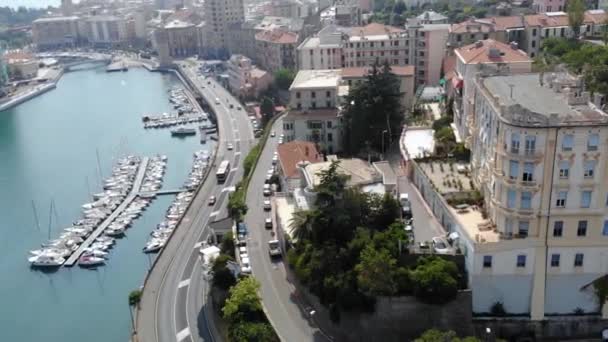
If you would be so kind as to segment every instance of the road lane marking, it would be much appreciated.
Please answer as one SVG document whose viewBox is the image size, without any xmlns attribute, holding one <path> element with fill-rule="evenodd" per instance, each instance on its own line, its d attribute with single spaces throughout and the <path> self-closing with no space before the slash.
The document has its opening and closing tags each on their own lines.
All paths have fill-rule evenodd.
<svg viewBox="0 0 608 342">
<path fill-rule="evenodd" d="M 218 211 L 215 211 L 210 214 L 210 217 L 213 217 L 219 214 L 220 213 L 219 209 Z"/>
<path fill-rule="evenodd" d="M 178 288 L 181 288 L 189 285 L 190 283 L 190 279 L 184 279 L 186 280 L 182 280 L 178 285 Z"/>
<path fill-rule="evenodd" d="M 177 333 L 176 338 L 177 336 L 177 341 L 179 342 L 186 338 L 186 337 L 190 336 L 190 331 L 188 327 L 184 329 Z"/>
</svg>

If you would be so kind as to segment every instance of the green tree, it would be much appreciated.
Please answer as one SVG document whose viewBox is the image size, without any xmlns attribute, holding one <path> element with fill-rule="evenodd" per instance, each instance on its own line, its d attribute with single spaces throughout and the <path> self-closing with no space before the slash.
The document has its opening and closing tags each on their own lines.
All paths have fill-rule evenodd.
<svg viewBox="0 0 608 342">
<path fill-rule="evenodd" d="M 279 341 L 279 340 L 271 325 L 265 322 L 239 322 L 232 325 L 231 326 L 228 333 L 229 340 L 232 342 L 268 342 Z"/>
<path fill-rule="evenodd" d="M 245 190 L 239 185 L 237 185 L 237 190 L 229 195 L 228 207 L 229 215 L 237 222 L 241 220 L 246 213 L 248 209 L 245 199 Z"/>
<path fill-rule="evenodd" d="M 397 290 L 397 285 L 395 281 L 395 275 L 397 270 L 396 261 L 386 249 L 376 250 L 373 246 L 369 245 L 361 252 L 360 262 L 356 267 L 358 285 L 367 293 L 374 296 L 383 295 L 387 296 L 395 294 Z"/>
<path fill-rule="evenodd" d="M 458 272 L 455 262 L 447 261 L 439 257 L 428 257 L 419 259 L 416 269 L 412 273 L 412 277 L 414 289 L 414 294 L 420 299 L 426 302 L 433 303 L 444 303 L 450 301 L 456 296 L 458 289 L 458 284 L 457 280 Z"/>
<path fill-rule="evenodd" d="M 260 107 L 260 111 L 262 116 L 262 127 L 265 127 L 266 125 L 274 115 L 274 103 L 272 99 L 268 97 L 264 97 L 262 100 Z"/>
<path fill-rule="evenodd" d="M 282 90 L 288 90 L 292 83 L 295 77 L 295 75 L 294 71 L 287 69 L 283 68 L 278 70 L 274 73 L 274 80 L 277 87 Z"/>
<path fill-rule="evenodd" d="M 231 256 L 224 254 L 220 254 L 214 261 L 212 268 L 213 274 L 213 286 L 223 290 L 227 290 L 236 284 L 236 279 L 231 270 L 227 266 L 228 261 L 232 261 L 234 260 Z"/>
<path fill-rule="evenodd" d="M 252 277 L 245 277 L 230 289 L 230 295 L 222 309 L 223 315 L 230 323 L 242 321 L 258 321 L 264 318 L 258 291 L 260 286 L 256 279 Z"/>
<path fill-rule="evenodd" d="M 229 230 L 222 238 L 222 239 L 220 247 L 221 253 L 224 254 L 229 255 L 234 258 L 235 248 L 234 238 L 233 233 Z"/>
<path fill-rule="evenodd" d="M 290 229 L 292 229 L 292 235 L 294 239 L 298 242 L 306 240 L 310 240 L 313 236 L 313 224 L 318 212 L 311 210 L 301 210 L 293 213 L 292 217 L 289 224 Z"/>
<path fill-rule="evenodd" d="M 580 29 L 582 24 L 584 20 L 585 4 L 584 0 L 569 0 L 567 5 L 567 9 L 568 19 L 569 25 L 574 35 L 573 39 L 578 39 L 580 35 Z"/>
<path fill-rule="evenodd" d="M 386 62 L 381 66 L 377 63 L 371 67 L 366 77 L 366 81 L 352 87 L 346 97 L 344 108 L 344 123 L 346 146 L 349 153 L 354 154 L 360 152 L 367 143 L 376 150 L 381 150 L 384 137 L 383 131 L 387 132 L 388 142 L 390 146 L 393 136 L 399 131 L 404 119 L 404 112 L 400 103 L 399 82 L 397 78 L 392 72 L 390 66 Z"/>
<path fill-rule="evenodd" d="M 459 338 L 454 331 L 442 331 L 435 329 L 431 329 L 426 331 L 418 338 L 413 341 L 416 342 L 482 342 L 475 337 L 471 337 Z"/>
</svg>

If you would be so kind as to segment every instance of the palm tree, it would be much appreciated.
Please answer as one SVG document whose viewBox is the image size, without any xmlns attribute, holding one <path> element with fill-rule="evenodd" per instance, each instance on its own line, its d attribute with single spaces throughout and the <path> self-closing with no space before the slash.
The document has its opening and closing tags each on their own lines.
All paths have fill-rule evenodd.
<svg viewBox="0 0 608 342">
<path fill-rule="evenodd" d="M 316 215 L 313 211 L 309 210 L 301 210 L 293 213 L 293 215 L 290 221 L 289 227 L 292 231 L 292 235 L 295 241 L 304 240 L 311 240 L 313 233 L 313 223 Z"/>
</svg>

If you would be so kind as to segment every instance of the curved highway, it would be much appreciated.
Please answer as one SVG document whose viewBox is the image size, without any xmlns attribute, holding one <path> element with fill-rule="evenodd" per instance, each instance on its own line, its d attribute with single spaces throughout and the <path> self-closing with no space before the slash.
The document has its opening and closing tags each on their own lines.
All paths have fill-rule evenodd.
<svg viewBox="0 0 608 342">
<path fill-rule="evenodd" d="M 194 199 L 182 221 L 165 247 L 146 283 L 137 318 L 137 332 L 138 340 L 147 342 L 188 341 L 214 341 L 215 333 L 214 328 L 207 324 L 206 312 L 210 312 L 210 305 L 206 304 L 208 282 L 203 278 L 198 250 L 202 242 L 207 240 L 210 234 L 208 223 L 227 216 L 227 205 L 229 190 L 243 177 L 242 162 L 254 143 L 253 133 L 251 123 L 244 109 L 238 110 L 239 102 L 212 79 L 204 79 L 197 74 L 198 63 L 195 67 L 183 62 L 181 69 L 195 85 L 195 90 L 205 98 L 216 115 L 219 134 L 217 154 L 211 173 Z M 225 184 L 218 184 L 214 174 L 215 167 L 223 160 L 229 160 L 232 168 Z M 213 195 L 217 198 L 215 205 L 209 206 L 206 201 Z M 227 150 L 227 142 L 235 145 L 233 150 Z M 229 103 L 233 104 L 234 108 L 230 110 Z M 216 104 L 215 98 L 221 100 Z"/>
</svg>

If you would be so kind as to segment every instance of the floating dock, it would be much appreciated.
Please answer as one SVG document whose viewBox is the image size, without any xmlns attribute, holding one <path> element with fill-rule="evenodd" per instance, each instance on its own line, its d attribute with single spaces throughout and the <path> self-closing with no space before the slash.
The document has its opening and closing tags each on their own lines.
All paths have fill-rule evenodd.
<svg viewBox="0 0 608 342">
<path fill-rule="evenodd" d="M 64 266 L 70 267 L 74 265 L 79 259 L 84 250 L 90 246 L 104 231 L 129 205 L 138 195 L 142 184 L 149 161 L 149 157 L 143 157 L 139 166 L 137 174 L 130 192 L 123 202 L 100 224 L 97 227 L 91 234 L 79 247 L 76 251 L 74 251 L 64 264 Z"/>
</svg>

